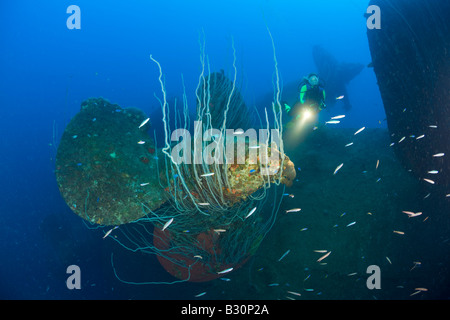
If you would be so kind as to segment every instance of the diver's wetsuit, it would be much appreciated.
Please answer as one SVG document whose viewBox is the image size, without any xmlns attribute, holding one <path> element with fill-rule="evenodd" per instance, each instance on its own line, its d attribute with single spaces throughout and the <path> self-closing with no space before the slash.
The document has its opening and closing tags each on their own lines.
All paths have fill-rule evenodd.
<svg viewBox="0 0 450 320">
<path fill-rule="evenodd" d="M 312 86 L 308 83 L 306 83 L 300 88 L 300 93 L 299 100 L 301 104 L 300 107 L 308 106 L 314 110 L 314 111 L 319 112 L 325 107 L 325 100 L 326 96 L 325 91 L 320 84 L 316 86 Z M 297 113 L 300 111 L 298 109 Z"/>
</svg>

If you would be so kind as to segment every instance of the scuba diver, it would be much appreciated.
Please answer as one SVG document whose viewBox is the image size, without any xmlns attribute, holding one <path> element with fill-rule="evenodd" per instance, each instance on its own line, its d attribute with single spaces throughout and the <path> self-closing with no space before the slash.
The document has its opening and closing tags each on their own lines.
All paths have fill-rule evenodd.
<svg viewBox="0 0 450 320">
<path fill-rule="evenodd" d="M 317 114 L 326 107 L 325 100 L 326 95 L 322 85 L 320 83 L 318 75 L 314 73 L 310 73 L 307 77 L 304 77 L 302 81 L 299 85 L 299 101 L 294 106 L 291 115 L 297 119 L 301 117 L 301 113 L 308 110 L 314 114 Z M 291 111 L 291 107 L 284 103 L 286 113 L 288 113 Z"/>
</svg>

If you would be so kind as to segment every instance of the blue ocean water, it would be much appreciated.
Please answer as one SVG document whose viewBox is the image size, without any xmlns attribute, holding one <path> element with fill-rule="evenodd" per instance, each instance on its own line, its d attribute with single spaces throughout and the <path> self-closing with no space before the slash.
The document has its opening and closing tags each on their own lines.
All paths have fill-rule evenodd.
<svg viewBox="0 0 450 320">
<path fill-rule="evenodd" d="M 0 299 L 130 299 L 137 298 L 160 299 L 186 299 L 199 293 L 197 284 L 162 285 L 155 287 L 126 285 L 116 280 L 111 265 L 110 254 L 117 246 L 103 241 L 100 233 L 87 229 L 79 217 L 73 214 L 59 193 L 54 172 L 56 148 L 66 125 L 79 110 L 81 102 L 90 97 L 103 97 L 124 107 L 137 107 L 148 113 L 160 107 L 153 93 L 160 94 L 157 66 L 149 59 L 150 54 L 162 65 L 168 96 L 180 96 L 183 92 L 182 74 L 190 108 L 195 109 L 195 92 L 201 67 L 200 59 L 201 45 L 204 38 L 211 68 L 233 74 L 233 45 L 236 50 L 238 77 L 244 99 L 250 104 L 256 104 L 263 96 L 272 91 L 275 64 L 269 29 L 275 45 L 277 66 L 284 83 L 296 81 L 311 72 L 317 71 L 312 55 L 313 46 L 322 45 L 339 61 L 369 64 L 371 60 L 366 34 L 366 1 L 235 1 L 85 1 L 3 1 L 0 5 L 0 100 L 0 139 L 1 143 L 0 168 Z M 384 110 L 373 69 L 365 68 L 347 87 L 353 107 L 340 126 L 351 128 L 386 128 Z M 152 281 L 169 281 L 173 280 L 158 264 L 153 256 L 120 252 L 114 257 L 137 261 L 128 268 L 142 268 L 143 282 L 149 275 Z M 68 260 L 81 267 L 84 290 L 68 290 L 66 286 Z M 81 29 L 68 29 L 66 22 L 70 15 L 66 11 L 70 5 L 78 5 L 81 11 Z M 326 110 L 325 117 L 344 113 L 338 101 L 332 110 Z"/>
</svg>

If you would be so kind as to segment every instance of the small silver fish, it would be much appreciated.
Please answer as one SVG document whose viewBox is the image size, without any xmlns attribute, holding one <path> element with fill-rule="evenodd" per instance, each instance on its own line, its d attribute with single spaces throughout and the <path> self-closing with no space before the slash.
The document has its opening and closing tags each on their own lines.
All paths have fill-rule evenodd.
<svg viewBox="0 0 450 320">
<path fill-rule="evenodd" d="M 356 224 L 356 221 L 349 223 L 346 227 L 352 226 L 352 225 Z"/>
<path fill-rule="evenodd" d="M 278 262 L 282 260 L 286 255 L 290 253 L 290 249 L 288 250 L 279 258 Z"/>
<path fill-rule="evenodd" d="M 426 136 L 424 135 L 422 135 L 418 137 L 415 139 L 417 140 L 421 139 Z"/>
<path fill-rule="evenodd" d="M 429 179 L 423 178 L 423 180 L 431 184 L 435 184 L 435 182 L 434 181 Z"/>
<path fill-rule="evenodd" d="M 344 164 L 345 163 L 341 163 L 335 170 L 333 174 L 334 175 L 341 169 Z"/>
<path fill-rule="evenodd" d="M 226 269 L 219 272 L 216 273 L 218 274 L 222 274 L 227 273 L 233 270 L 232 266 L 231 268 Z"/>
<path fill-rule="evenodd" d="M 330 120 L 332 121 L 327 121 L 326 124 L 338 124 L 341 122 L 338 120 Z"/>
<path fill-rule="evenodd" d="M 142 140 L 138 141 L 138 144 L 145 144 L 146 142 Z"/>
<path fill-rule="evenodd" d="M 141 183 L 140 186 L 144 186 L 149 185 L 148 181 L 147 183 Z"/>
<path fill-rule="evenodd" d="M 406 137 L 405 136 L 401 138 L 398 142 L 399 143 L 401 143 Z"/>
<path fill-rule="evenodd" d="M 440 172 L 437 170 L 432 170 L 427 172 L 430 174 L 437 174 Z"/>
<path fill-rule="evenodd" d="M 249 217 L 256 211 L 257 207 L 255 207 L 246 215 L 244 219 L 247 219 Z"/>
<path fill-rule="evenodd" d="M 349 147 L 349 146 L 353 145 L 353 142 L 346 144 L 345 147 Z"/>
<path fill-rule="evenodd" d="M 416 212 L 418 213 L 408 214 L 408 217 L 410 218 L 422 215 L 422 212 Z"/>
<path fill-rule="evenodd" d="M 216 173 L 205 173 L 207 174 L 202 174 L 201 177 L 206 177 L 214 175 Z"/>
<path fill-rule="evenodd" d="M 294 209 L 286 210 L 286 213 L 297 212 L 301 211 L 301 208 L 296 208 Z"/>
<path fill-rule="evenodd" d="M 354 133 L 354 135 L 356 135 L 365 129 L 365 127 L 363 127 L 361 128 Z"/>
<path fill-rule="evenodd" d="M 161 230 L 163 231 L 173 222 L 174 218 L 171 218 L 170 220 L 166 222 Z"/>
<path fill-rule="evenodd" d="M 140 129 L 142 127 L 151 119 L 149 118 L 146 119 L 140 124 L 138 128 Z"/>
<path fill-rule="evenodd" d="M 344 98 L 344 95 L 340 95 L 342 96 L 336 97 L 336 100 L 340 100 Z"/>
<path fill-rule="evenodd" d="M 328 257 L 331 253 L 331 251 L 330 251 L 324 255 L 317 260 L 317 262 L 319 262 L 323 260 Z"/>
<path fill-rule="evenodd" d="M 103 237 L 104 240 L 109 234 L 111 234 L 112 231 L 118 228 L 118 226 L 115 226 L 115 227 L 109 230 Z"/>
<path fill-rule="evenodd" d="M 195 297 L 200 297 L 206 294 L 206 292 L 201 292 L 203 293 L 200 293 L 194 296 Z"/>
<path fill-rule="evenodd" d="M 445 153 L 436 153 L 438 154 L 434 154 L 433 157 L 441 157 L 445 155 Z"/>
<path fill-rule="evenodd" d="M 333 120 L 340 119 L 345 117 L 345 115 L 337 115 L 339 116 L 335 116 L 331 118 Z"/>
</svg>

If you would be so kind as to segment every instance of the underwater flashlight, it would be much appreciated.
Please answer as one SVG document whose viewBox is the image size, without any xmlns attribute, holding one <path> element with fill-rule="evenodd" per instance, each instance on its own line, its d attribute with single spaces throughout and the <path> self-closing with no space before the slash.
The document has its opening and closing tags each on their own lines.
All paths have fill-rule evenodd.
<svg viewBox="0 0 450 320">
<path fill-rule="evenodd" d="M 309 123 L 314 122 L 314 121 L 317 117 L 316 118 L 317 114 L 313 109 L 306 107 L 304 107 L 301 111 L 301 113 L 297 115 L 296 120 L 296 131 L 298 132 L 306 128 L 306 124 Z"/>
<path fill-rule="evenodd" d="M 305 109 L 303 112 L 302 119 L 303 121 L 307 121 L 312 118 L 313 114 L 313 112 L 309 109 Z"/>
</svg>

